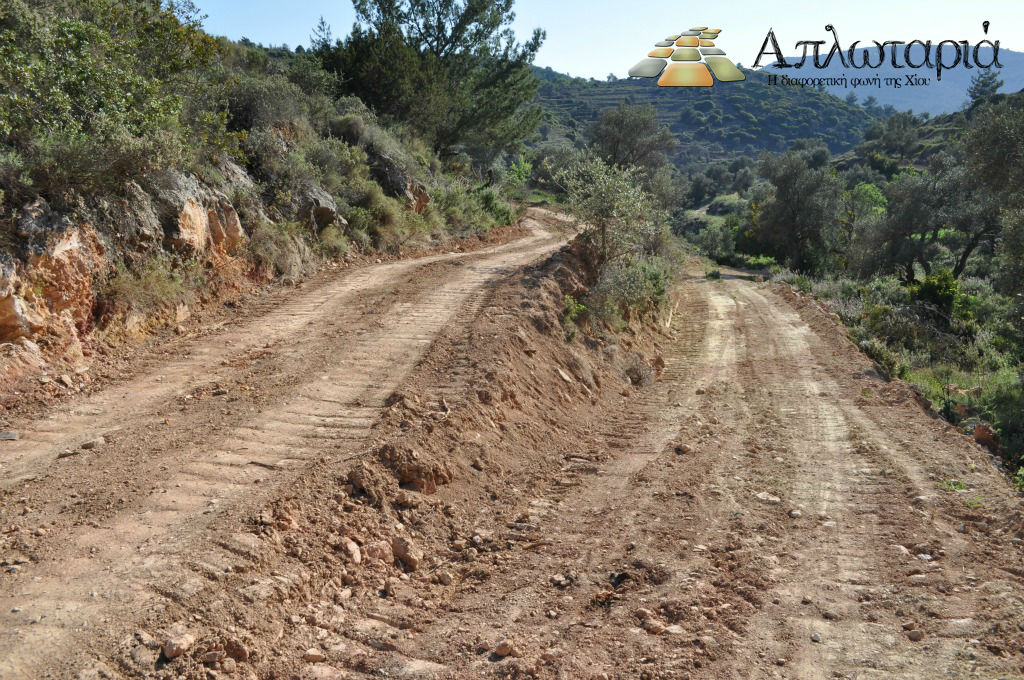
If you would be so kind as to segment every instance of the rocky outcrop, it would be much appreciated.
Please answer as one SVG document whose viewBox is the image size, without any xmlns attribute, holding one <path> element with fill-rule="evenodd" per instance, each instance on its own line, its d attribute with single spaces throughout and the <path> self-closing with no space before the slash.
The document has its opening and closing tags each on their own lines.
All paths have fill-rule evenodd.
<svg viewBox="0 0 1024 680">
<path fill-rule="evenodd" d="M 238 253 L 240 247 L 247 237 L 237 213 L 232 205 L 224 199 L 217 208 L 211 208 L 207 210 L 208 223 L 213 247 L 218 248 L 228 254 L 234 255 Z"/>
<path fill-rule="evenodd" d="M 225 195 L 205 187 L 193 176 L 174 172 L 156 174 L 150 179 L 151 191 L 167 244 L 180 252 L 198 256 L 212 249 L 219 249 L 229 254 L 236 252 L 247 236 L 237 213 Z"/>
<path fill-rule="evenodd" d="M 13 271 L 4 271 L 0 276 L 0 342 L 10 342 L 19 338 L 30 337 L 43 328 L 45 324 L 45 317 L 36 310 L 19 294 L 20 282 L 15 276 Z"/>
<path fill-rule="evenodd" d="M 347 221 L 339 215 L 337 204 L 331 194 L 318 186 L 307 186 L 298 198 L 298 215 L 303 221 L 307 222 L 313 231 L 317 232 L 329 226 L 337 224 L 343 226 L 347 226 Z"/>
<path fill-rule="evenodd" d="M 81 333 L 90 327 L 94 295 L 93 283 L 107 268 L 106 251 L 92 225 L 83 224 L 54 235 L 43 252 L 30 258 L 30 272 L 48 313 L 60 316 L 65 315 Z"/>
<path fill-rule="evenodd" d="M 371 174 L 387 195 L 396 198 L 404 198 L 409 209 L 417 214 L 423 214 L 430 202 L 430 197 L 425 185 L 415 180 L 409 172 L 399 163 L 388 155 L 378 151 L 371 151 Z"/>
<path fill-rule="evenodd" d="M 423 214 L 429 204 L 431 199 L 426 186 L 419 182 L 408 185 L 406 192 L 406 196 L 409 209 L 417 214 Z"/>
<path fill-rule="evenodd" d="M 21 337 L 30 338 L 46 330 L 52 335 L 64 336 L 86 330 L 90 324 L 93 299 L 93 280 L 107 269 L 106 250 L 94 228 L 86 223 L 75 224 L 66 216 L 53 212 L 43 200 L 37 200 L 23 208 L 16 222 L 16 231 L 24 240 L 25 258 L 9 262 L 0 269 L 0 341 L 8 342 Z"/>
</svg>

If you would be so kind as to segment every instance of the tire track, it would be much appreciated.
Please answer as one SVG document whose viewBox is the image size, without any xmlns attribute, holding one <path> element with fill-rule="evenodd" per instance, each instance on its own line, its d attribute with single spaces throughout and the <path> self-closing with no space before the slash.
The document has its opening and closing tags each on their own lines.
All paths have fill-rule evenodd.
<svg viewBox="0 0 1024 680">
<path fill-rule="evenodd" d="M 9 490 L 44 472 L 40 468 L 55 461 L 60 448 L 128 421 L 137 422 L 158 418 L 167 401 L 198 384 L 227 379 L 231 372 L 222 367 L 267 342 L 309 342 L 316 350 L 303 349 L 283 358 L 282 369 L 306 362 L 305 370 L 284 381 L 288 388 L 266 413 L 218 421 L 196 441 L 179 449 L 162 450 L 159 442 L 152 442 L 157 469 L 151 489 L 109 515 L 102 524 L 82 523 L 61 534 L 61 545 L 15 579 L 7 579 L 0 594 L 0 678 L 36 678 L 53 669 L 55 661 L 73 666 L 82 641 L 98 626 L 110 640 L 118 639 L 138 612 L 162 608 L 161 598 L 181 602 L 201 591 L 219 571 L 231 568 L 239 556 L 259 560 L 243 535 L 223 547 L 202 545 L 204 532 L 222 516 L 256 506 L 317 460 L 341 462 L 359 453 L 383 405 L 441 331 L 463 308 L 477 306 L 483 286 L 507 272 L 541 257 L 560 243 L 531 217 L 532 235 L 515 243 L 465 255 L 447 255 L 368 268 L 293 299 L 283 307 L 240 328 L 197 342 L 188 357 L 159 368 L 159 381 L 152 374 L 103 393 L 28 430 L 9 457 L 3 485 Z M 367 319 L 348 306 L 374 292 L 395 289 L 395 300 Z M 403 277 L 452 260 L 465 263 L 457 269 L 403 282 Z M 100 465 L 118 466 L 116 456 L 106 455 Z"/>
</svg>

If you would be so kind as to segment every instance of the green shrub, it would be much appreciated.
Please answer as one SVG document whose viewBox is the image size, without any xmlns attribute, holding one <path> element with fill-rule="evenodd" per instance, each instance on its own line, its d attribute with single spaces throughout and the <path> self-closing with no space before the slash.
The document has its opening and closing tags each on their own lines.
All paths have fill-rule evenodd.
<svg viewBox="0 0 1024 680">
<path fill-rule="evenodd" d="M 746 267 L 751 269 L 768 270 L 778 266 L 777 262 L 773 257 L 765 255 L 760 255 L 756 256 L 744 256 L 743 263 Z"/>
<path fill-rule="evenodd" d="M 324 254 L 329 257 L 336 258 L 344 256 L 349 250 L 349 244 L 348 240 L 337 227 L 332 225 L 325 228 L 320 232 L 320 246 Z"/>
<path fill-rule="evenodd" d="M 694 242 L 706 256 L 720 263 L 732 262 L 736 254 L 735 246 L 736 236 L 736 226 L 729 223 L 724 219 L 715 217 L 707 219 L 707 224 L 692 238 Z"/>
<path fill-rule="evenodd" d="M 5 189 L 17 193 L 25 192 L 30 178 L 33 190 L 51 194 L 75 188 L 109 188 L 154 168 L 176 165 L 185 155 L 186 146 L 196 153 L 202 142 L 224 133 L 208 127 L 217 118 L 189 114 L 184 104 L 186 98 L 200 99 L 208 84 L 199 76 L 210 64 L 218 46 L 202 31 L 197 9 L 189 2 L 163 3 L 117 3 L 104 0 L 79 0 L 74 3 L 29 3 L 22 0 L 5 0 L 0 6 L 0 144 L 5 155 L 13 151 L 21 156 L 23 173 L 0 172 Z"/>
<path fill-rule="evenodd" d="M 935 274 L 928 276 L 921 282 L 912 284 L 909 288 L 910 295 L 914 299 L 933 305 L 948 315 L 952 312 L 953 306 L 959 294 L 959 283 L 950 270 L 944 269 Z"/>
<path fill-rule="evenodd" d="M 740 197 L 738 194 L 724 194 L 717 196 L 712 200 L 707 209 L 707 213 L 714 216 L 737 215 L 744 213 L 748 207 L 748 202 Z"/>
<path fill-rule="evenodd" d="M 227 100 L 229 116 L 229 128 L 236 131 L 260 129 L 304 119 L 306 112 L 304 105 L 306 98 L 301 88 L 280 75 L 264 76 L 247 75 L 238 79 L 227 91 Z"/>
<path fill-rule="evenodd" d="M 101 307 L 126 310 L 149 311 L 162 306 L 187 301 L 193 292 L 204 285 L 205 279 L 202 267 L 196 260 L 176 260 L 167 254 L 152 255 L 136 268 L 130 270 L 124 262 L 119 262 L 110 276 L 99 289 L 98 296 Z"/>
<path fill-rule="evenodd" d="M 672 274 L 670 266 L 660 258 L 649 258 L 615 265 L 606 268 L 588 295 L 588 310 L 599 320 L 605 322 L 614 327 L 621 327 L 626 317 L 652 311 L 664 304 Z"/>
<path fill-rule="evenodd" d="M 247 244 L 249 258 L 261 271 L 292 281 L 298 280 L 304 272 L 306 263 L 303 259 L 303 247 L 300 235 L 302 226 L 297 223 L 284 221 L 276 223 L 263 222 L 253 230 Z"/>
<path fill-rule="evenodd" d="M 906 364 L 902 361 L 898 355 L 888 348 L 884 342 L 875 338 L 871 338 L 861 341 L 858 345 L 861 350 L 876 362 L 888 377 L 903 377 L 907 369 Z"/>
</svg>

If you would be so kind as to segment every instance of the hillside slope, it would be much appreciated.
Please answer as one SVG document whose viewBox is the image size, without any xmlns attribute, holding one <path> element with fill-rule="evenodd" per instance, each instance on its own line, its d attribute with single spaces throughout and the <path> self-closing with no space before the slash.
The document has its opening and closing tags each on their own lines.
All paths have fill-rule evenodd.
<svg viewBox="0 0 1024 680">
<path fill-rule="evenodd" d="M 783 151 L 797 139 L 815 138 L 824 141 L 834 153 L 842 152 L 856 143 L 873 118 L 866 110 L 819 91 L 768 85 L 763 74 L 746 70 L 747 81 L 721 84 L 710 88 L 661 88 L 651 79 L 637 78 L 605 82 L 574 79 L 547 69 L 534 69 L 542 81 L 538 99 L 548 113 L 547 125 L 540 128 L 544 139 L 549 141 L 564 138 L 580 140 L 588 124 L 595 120 L 602 109 L 615 106 L 622 102 L 653 105 L 658 111 L 660 120 L 674 132 L 680 141 L 676 156 L 679 163 L 697 162 L 738 154 L 757 156 L 763 151 Z"/>
</svg>

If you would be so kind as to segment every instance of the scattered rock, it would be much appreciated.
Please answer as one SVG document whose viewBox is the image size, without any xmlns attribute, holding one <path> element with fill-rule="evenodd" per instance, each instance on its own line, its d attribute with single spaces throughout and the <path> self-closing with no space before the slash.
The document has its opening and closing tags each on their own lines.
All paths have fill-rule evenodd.
<svg viewBox="0 0 1024 680">
<path fill-rule="evenodd" d="M 781 502 L 780 498 L 769 493 L 765 491 L 763 491 L 756 494 L 756 498 L 765 502 L 772 504 L 777 504 Z"/>
<path fill-rule="evenodd" d="M 906 632 L 906 634 L 909 640 L 917 642 L 922 640 L 925 636 L 924 631 L 915 628 Z"/>
<path fill-rule="evenodd" d="M 390 543 L 384 540 L 380 540 L 368 544 L 362 547 L 362 552 L 365 558 L 372 559 L 377 559 L 387 564 L 391 564 L 394 559 L 394 555 Z"/>
<path fill-rule="evenodd" d="M 316 648 L 309 648 L 303 655 L 303 660 L 312 663 L 317 663 L 325 661 L 327 657 L 323 652 Z"/>
<path fill-rule="evenodd" d="M 560 368 L 556 368 L 557 372 L 561 379 L 567 383 L 572 383 L 573 381 L 571 377 L 564 371 Z"/>
<path fill-rule="evenodd" d="M 163 644 L 162 649 L 164 657 L 170 660 L 180 657 L 188 651 L 195 642 L 194 636 L 188 633 L 178 633 L 173 635 Z"/>
<path fill-rule="evenodd" d="M 977 425 L 974 430 L 973 435 L 974 440 L 979 444 L 993 451 L 998 451 L 999 449 L 996 432 L 988 425 L 982 423 Z"/>
<path fill-rule="evenodd" d="M 248 648 L 240 642 L 236 640 L 228 640 L 224 645 L 225 651 L 228 657 L 239 662 L 248 662 L 250 655 Z"/>
<path fill-rule="evenodd" d="M 497 656 L 502 657 L 506 657 L 512 654 L 515 650 L 513 641 L 509 639 L 502 639 L 497 644 L 494 651 Z"/>
<path fill-rule="evenodd" d="M 442 571 L 437 574 L 437 581 L 443 585 L 447 586 L 452 584 L 454 581 L 454 576 L 448 571 Z"/>
<path fill-rule="evenodd" d="M 660 635 L 666 631 L 666 626 L 660 621 L 652 616 L 645 619 L 641 624 L 645 631 L 654 635 Z"/>
<path fill-rule="evenodd" d="M 820 643 L 822 641 L 822 637 L 818 632 L 817 634 L 816 632 L 812 634 L 810 638 L 812 642 L 816 643 Z"/>
<path fill-rule="evenodd" d="M 835 612 L 830 610 L 825 610 L 822 614 L 824 619 L 834 621 L 839 619 L 839 615 Z"/>
<path fill-rule="evenodd" d="M 420 504 L 420 498 L 418 494 L 414 492 L 402 489 L 398 491 L 394 498 L 394 504 L 401 507 L 412 508 L 417 508 Z"/>
<path fill-rule="evenodd" d="M 797 509 L 793 509 L 788 513 L 790 517 L 796 519 L 801 517 L 802 516 L 802 512 L 801 511 Z"/>
<path fill-rule="evenodd" d="M 345 536 L 340 543 L 340 547 L 351 562 L 355 564 L 360 564 L 362 560 L 361 551 L 358 545 L 351 539 Z"/>
<path fill-rule="evenodd" d="M 409 570 L 415 571 L 424 557 L 423 551 L 415 547 L 410 540 L 403 537 L 396 537 L 392 539 L 391 547 L 394 554 Z"/>
<path fill-rule="evenodd" d="M 107 442 L 104 437 L 101 436 L 94 439 L 85 442 L 81 444 L 80 448 L 84 450 L 93 450 L 103 445 Z"/>
<path fill-rule="evenodd" d="M 0 431 L 0 441 L 15 441 L 19 439 L 19 434 L 15 431 Z"/>
<path fill-rule="evenodd" d="M 909 621 L 902 624 L 902 628 L 906 631 L 914 630 L 917 626 L 915 621 Z"/>
<path fill-rule="evenodd" d="M 554 575 L 550 578 L 550 582 L 555 586 L 559 588 L 566 588 L 572 584 L 572 580 L 564 575 L 559 573 Z"/>
</svg>

